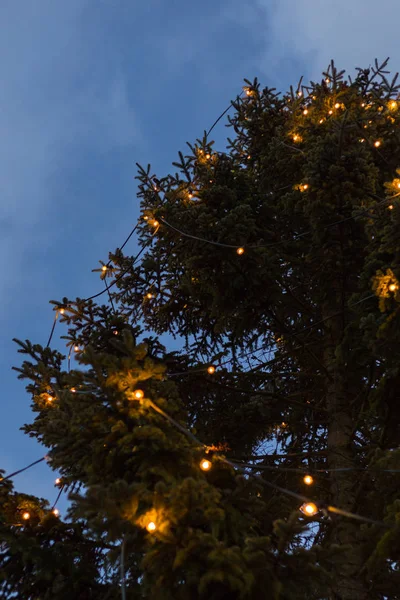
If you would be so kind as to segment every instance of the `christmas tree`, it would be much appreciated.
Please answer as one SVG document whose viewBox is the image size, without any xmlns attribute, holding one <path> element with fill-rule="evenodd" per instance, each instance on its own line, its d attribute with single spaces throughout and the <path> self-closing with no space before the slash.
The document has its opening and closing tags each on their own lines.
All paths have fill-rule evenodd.
<svg viewBox="0 0 400 600">
<path fill-rule="evenodd" d="M 62 521 L 45 501 L 15 493 L 8 478 L 0 482 L 2 535 L 0 581 L 3 598 L 148 598 L 164 600 L 343 599 L 400 599 L 400 450 L 400 410 L 396 399 L 400 374 L 398 345 L 400 341 L 400 103 L 396 76 L 389 81 L 386 61 L 347 79 L 331 64 L 319 83 L 299 84 L 284 95 L 246 79 L 244 91 L 233 103 L 227 126 L 235 131 L 224 152 L 215 150 L 208 133 L 189 147 L 190 155 L 180 153 L 175 172 L 159 179 L 138 164 L 141 216 L 135 229 L 141 251 L 133 258 L 117 248 L 99 270 L 105 285 L 104 305 L 96 297 L 53 302 L 57 321 L 67 326 L 66 343 L 76 362 L 49 347 L 16 340 L 27 359 L 18 370 L 33 398 L 34 421 L 23 429 L 47 447 L 49 465 L 60 473 L 59 487 L 70 494 L 68 518 Z M 181 351 L 170 352 L 158 339 L 167 332 L 181 343 Z"/>
</svg>

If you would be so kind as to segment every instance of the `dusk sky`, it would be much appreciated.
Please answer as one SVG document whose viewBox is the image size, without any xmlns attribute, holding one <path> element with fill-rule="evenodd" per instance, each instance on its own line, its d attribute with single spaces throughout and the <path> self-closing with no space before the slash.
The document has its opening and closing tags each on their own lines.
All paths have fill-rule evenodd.
<svg viewBox="0 0 400 600">
<path fill-rule="evenodd" d="M 0 465 L 8 474 L 45 455 L 47 450 L 18 430 L 32 419 L 30 395 L 11 367 L 22 364 L 13 337 L 46 345 L 54 315 L 48 300 L 88 296 L 102 289 L 102 281 L 91 270 L 108 259 L 108 252 L 121 245 L 139 216 L 135 162 L 151 166 L 158 178 L 170 172 L 179 150 L 186 154 L 186 141 L 195 142 L 242 90 L 243 80 L 258 77 L 262 87 L 275 87 L 283 93 L 304 74 L 304 83 L 319 79 L 332 58 L 352 76 L 357 66 L 365 68 L 390 56 L 390 70 L 400 71 L 400 46 L 399 41 L 400 3 L 396 0 L 285 0 L 227 0 L 195 2 L 177 0 L 2 0 L 0 33 L 0 250 L 2 258 L 0 293 L 2 298 L 0 364 L 2 387 L 2 407 L 0 425 Z M 56 475 L 45 462 L 12 479 L 17 490 L 54 500 L 57 492 L 53 484 Z M 212 131 L 216 150 L 225 148 L 226 136 L 234 133 L 225 127 L 226 118 Z M 58 337 L 66 332 L 65 326 L 56 326 L 55 348 L 64 349 Z M 138 251 L 134 237 L 125 249 L 127 254 Z"/>
</svg>

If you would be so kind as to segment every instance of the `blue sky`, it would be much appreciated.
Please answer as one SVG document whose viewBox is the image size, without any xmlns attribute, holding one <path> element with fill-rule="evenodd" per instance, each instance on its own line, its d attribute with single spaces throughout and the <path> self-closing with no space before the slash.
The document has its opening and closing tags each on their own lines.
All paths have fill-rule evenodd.
<svg viewBox="0 0 400 600">
<path fill-rule="evenodd" d="M 53 318 L 49 299 L 87 297 L 102 288 L 98 276 L 90 271 L 125 239 L 139 214 L 135 163 L 150 164 L 159 177 L 169 172 L 179 150 L 202 135 L 242 89 L 243 78 L 259 78 L 261 85 L 284 91 L 303 74 L 306 82 L 317 79 L 333 57 L 338 67 L 352 74 L 356 65 L 365 68 L 374 60 L 389 57 L 392 71 L 400 70 L 400 46 L 398 40 L 399 0 L 317 0 L 228 0 L 193 2 L 175 0 L 2 0 L 0 41 L 0 251 L 2 258 L 0 293 L 2 299 L 0 361 L 2 388 L 0 430 L 0 466 L 10 473 L 45 454 L 45 449 L 19 431 L 20 426 L 31 420 L 30 398 L 11 367 L 21 363 L 13 337 L 46 344 Z M 55 500 L 54 473 L 44 463 L 14 478 L 16 489 Z M 217 149 L 223 149 L 226 135 L 232 135 L 222 120 L 213 133 Z M 125 251 L 135 253 L 136 245 L 133 239 Z M 58 326 L 57 337 L 65 332 Z"/>
</svg>

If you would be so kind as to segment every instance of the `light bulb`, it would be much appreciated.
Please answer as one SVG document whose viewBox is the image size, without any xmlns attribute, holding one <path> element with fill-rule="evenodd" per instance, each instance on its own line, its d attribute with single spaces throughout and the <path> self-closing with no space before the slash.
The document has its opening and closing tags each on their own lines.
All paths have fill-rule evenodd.
<svg viewBox="0 0 400 600">
<path fill-rule="evenodd" d="M 55 507 L 52 511 L 55 516 L 59 516 L 59 510 L 56 508 Z"/>
<path fill-rule="evenodd" d="M 389 205 L 388 208 L 389 210 L 393 210 L 394 206 L 393 208 L 393 205 Z"/>
<path fill-rule="evenodd" d="M 135 390 L 133 394 L 135 398 L 135 399 L 140 400 L 144 397 L 144 392 L 142 390 L 138 389 L 136 390 Z"/>
<path fill-rule="evenodd" d="M 340 107 L 340 103 L 337 103 L 334 105 L 335 109 L 341 108 Z"/>
<path fill-rule="evenodd" d="M 190 200 L 192 197 L 193 199 L 193 195 L 190 191 L 188 195 Z"/>
<path fill-rule="evenodd" d="M 295 134 L 294 136 L 293 134 L 293 140 L 294 142 L 301 141 L 301 137 L 299 135 Z"/>
<path fill-rule="evenodd" d="M 153 226 L 156 227 L 160 224 L 159 223 L 157 220 L 153 220 L 152 223 Z"/>
<path fill-rule="evenodd" d="M 65 310 L 66 309 L 63 308 L 59 309 L 60 314 L 64 314 Z"/>
<path fill-rule="evenodd" d="M 30 518 L 30 513 L 26 511 L 26 513 L 25 511 L 22 515 L 22 518 L 25 520 L 29 520 Z"/>
<path fill-rule="evenodd" d="M 108 266 L 104 265 L 103 264 L 102 269 L 104 272 L 107 271 L 107 267 Z"/>
<path fill-rule="evenodd" d="M 318 508 L 315 503 L 309 502 L 308 502 L 303 504 L 300 508 L 300 509 L 303 513 L 304 514 L 308 516 L 313 516 L 318 513 Z"/>
<path fill-rule="evenodd" d="M 211 461 L 210 461 L 206 459 L 202 459 L 200 463 L 200 467 L 203 471 L 207 471 L 211 469 L 212 465 Z"/>
<path fill-rule="evenodd" d="M 325 121 L 324 120 L 322 117 L 319 121 L 319 124 L 321 124 Z"/>
<path fill-rule="evenodd" d="M 210 374 L 214 374 L 216 369 L 215 370 L 215 366 L 211 365 L 207 368 L 207 372 Z"/>
<path fill-rule="evenodd" d="M 50 395 L 47 396 L 47 401 L 50 402 L 52 402 L 54 398 Z"/>
<path fill-rule="evenodd" d="M 146 296 L 146 298 L 150 299 L 153 298 L 153 294 L 151 293 L 147 293 Z"/>
<path fill-rule="evenodd" d="M 314 481 L 313 477 L 310 475 L 305 475 L 303 479 L 303 482 L 307 485 L 312 485 Z"/>
<path fill-rule="evenodd" d="M 152 532 L 156 530 L 156 524 L 152 521 L 147 524 L 146 529 L 150 532 Z"/>
<path fill-rule="evenodd" d="M 395 284 L 390 284 L 389 287 L 389 291 L 394 292 L 397 290 L 397 285 Z"/>
<path fill-rule="evenodd" d="M 307 115 L 308 113 L 308 109 L 304 109 L 303 111 L 303 115 Z"/>
<path fill-rule="evenodd" d="M 333 113 L 333 110 L 329 110 L 328 113 L 330 115 L 334 114 Z"/>
<path fill-rule="evenodd" d="M 379 147 L 381 145 L 381 141 L 378 140 L 374 142 L 374 146 L 377 147 Z"/>
<path fill-rule="evenodd" d="M 61 482 L 61 478 L 56 478 L 55 481 L 55 485 L 59 485 Z"/>
<path fill-rule="evenodd" d="M 73 393 L 76 393 L 76 389 L 77 388 L 73 387 L 69 390 Z"/>
<path fill-rule="evenodd" d="M 206 154 L 206 158 L 207 160 L 211 158 L 211 155 L 210 154 Z"/>
<path fill-rule="evenodd" d="M 149 217 L 145 215 L 144 217 L 143 215 L 143 219 L 147 221 L 149 218 Z"/>
<path fill-rule="evenodd" d="M 392 109 L 393 110 L 397 108 L 397 102 L 395 101 L 391 101 L 389 104 L 390 109 Z"/>
<path fill-rule="evenodd" d="M 238 255 L 240 255 L 244 254 L 245 251 L 243 247 L 238 247 L 236 251 Z"/>
<path fill-rule="evenodd" d="M 80 349 L 78 345 L 75 345 L 74 347 L 74 351 L 77 352 L 79 352 Z"/>
</svg>

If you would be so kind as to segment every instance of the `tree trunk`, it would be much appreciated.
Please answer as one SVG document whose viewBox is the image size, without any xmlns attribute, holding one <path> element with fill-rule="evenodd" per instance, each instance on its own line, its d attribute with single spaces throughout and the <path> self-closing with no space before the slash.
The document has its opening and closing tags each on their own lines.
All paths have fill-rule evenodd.
<svg viewBox="0 0 400 600">
<path fill-rule="evenodd" d="M 328 450 L 328 469 L 335 469 L 357 467 L 356 452 L 352 438 L 353 422 L 351 400 L 347 383 L 346 366 L 335 354 L 336 349 L 341 341 L 343 325 L 341 315 L 329 318 L 326 331 L 327 339 L 324 355 L 324 362 L 329 374 L 326 389 L 326 400 L 329 417 L 327 446 Z M 363 563 L 360 545 L 359 535 L 360 523 L 339 515 L 331 515 L 333 521 L 331 543 L 350 547 L 343 552 L 339 561 L 334 568 L 334 587 L 331 598 L 337 600 L 368 600 L 368 594 L 366 585 L 359 573 Z M 354 510 L 358 480 L 356 471 L 340 471 L 330 473 L 330 480 L 331 504 L 348 511 Z M 324 318 L 337 312 L 338 308 L 331 307 L 324 307 Z"/>
</svg>

